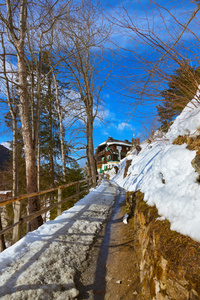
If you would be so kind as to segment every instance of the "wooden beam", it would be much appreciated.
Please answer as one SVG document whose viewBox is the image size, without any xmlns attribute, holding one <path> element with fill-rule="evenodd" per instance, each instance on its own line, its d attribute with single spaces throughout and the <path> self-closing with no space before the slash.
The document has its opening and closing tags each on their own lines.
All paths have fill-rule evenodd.
<svg viewBox="0 0 200 300">
<path fill-rule="evenodd" d="M 16 197 L 1 201 L 0 202 L 0 207 L 8 204 L 11 203 L 25 199 L 44 194 L 54 191 L 58 190 L 59 188 L 61 189 L 69 187 L 77 184 L 78 183 L 87 182 L 87 181 L 97 177 L 98 175 L 94 176 L 87 179 L 83 179 L 85 180 L 78 181 L 71 183 L 65 185 L 59 186 L 58 187 L 43 191 L 30 194 L 26 194 L 19 197 Z"/>
<path fill-rule="evenodd" d="M 89 189 L 90 185 L 89 183 L 91 179 L 98 177 L 100 175 L 96 175 L 96 176 L 64 185 L 55 188 L 40 192 L 24 195 L 20 197 L 17 197 L 6 200 L 0 202 L 0 206 L 4 206 L 4 205 L 18 201 L 20 203 L 19 201 L 26 198 L 48 193 L 54 191 L 58 190 L 58 202 L 53 204 L 50 206 L 42 209 L 30 215 L 28 215 L 24 217 L 22 217 L 13 224 L 6 228 L 1 230 L 0 232 L 0 236 L 2 236 L 17 226 L 19 228 L 20 225 L 34 219 L 38 216 L 47 212 L 54 208 L 58 207 L 59 210 L 62 204 L 76 197 L 77 202 L 79 200 L 79 196 L 83 194 L 87 191 L 89 194 Z M 75 185 L 76 185 L 76 192 L 74 195 L 70 196 L 65 199 L 61 200 L 62 194 L 62 189 Z M 86 182 L 86 189 L 80 191 L 80 184 Z M 59 214 L 61 214 L 61 211 L 59 211 Z"/>
</svg>

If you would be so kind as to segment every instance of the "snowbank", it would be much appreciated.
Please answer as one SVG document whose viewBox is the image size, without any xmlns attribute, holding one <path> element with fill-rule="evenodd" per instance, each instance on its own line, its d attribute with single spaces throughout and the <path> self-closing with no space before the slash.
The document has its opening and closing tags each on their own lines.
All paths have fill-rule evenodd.
<svg viewBox="0 0 200 300">
<path fill-rule="evenodd" d="M 139 189 L 145 194 L 144 199 L 151 206 L 156 205 L 159 213 L 163 218 L 167 218 L 171 224 L 171 229 L 189 236 L 195 240 L 200 242 L 200 185 L 197 181 L 199 175 L 190 164 L 197 152 L 186 149 L 186 144 L 182 145 L 173 145 L 172 142 L 178 135 L 186 135 L 191 136 L 199 135 L 200 123 L 200 104 L 194 100 L 183 110 L 181 115 L 175 120 L 168 133 L 161 138 L 157 138 L 150 144 L 143 144 L 141 152 L 137 155 L 132 153 L 124 159 L 118 164 L 119 170 L 117 175 L 110 174 L 112 181 L 129 191 L 135 191 Z M 126 161 L 132 159 L 132 163 L 128 170 L 127 178 L 123 178 Z"/>
<path fill-rule="evenodd" d="M 188 103 L 188 105 L 184 108 L 182 112 L 176 119 L 170 128 L 166 136 L 170 141 L 171 142 L 179 135 L 183 135 L 194 136 L 200 134 L 200 103 L 195 100 L 197 99 L 193 99 L 192 101 Z M 198 91 L 197 95 L 199 98 L 200 94 Z"/>
</svg>

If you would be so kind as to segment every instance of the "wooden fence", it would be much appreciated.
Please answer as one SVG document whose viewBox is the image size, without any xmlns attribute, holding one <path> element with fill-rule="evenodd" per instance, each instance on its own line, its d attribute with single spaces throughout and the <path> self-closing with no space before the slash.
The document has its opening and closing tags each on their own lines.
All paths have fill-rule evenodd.
<svg viewBox="0 0 200 300">
<path fill-rule="evenodd" d="M 20 217 L 19 220 L 6 228 L 2 229 L 0 225 L 0 232 L 1 242 L 3 241 L 4 243 L 4 234 L 8 233 L 10 231 L 17 226 L 18 230 L 16 231 L 20 232 L 20 226 L 25 223 L 29 222 L 29 221 L 34 219 L 38 216 L 43 214 L 57 207 L 57 216 L 61 215 L 62 212 L 61 207 L 63 203 L 65 203 L 70 200 L 75 198 L 77 203 L 81 194 L 87 193 L 85 192 L 89 193 L 90 186 L 91 187 L 96 187 L 96 184 L 90 184 L 90 183 L 93 179 L 98 177 L 100 182 L 102 178 L 102 177 L 101 173 L 100 175 L 71 183 L 47 190 L 35 193 L 23 195 L 19 197 L 12 198 L 1 201 L 0 202 L 0 209 L 1 211 L 1 207 L 14 202 L 20 203 L 20 201 L 24 199 L 42 195 L 52 192 L 57 191 L 57 202 L 34 213 L 26 216 Z M 62 199 L 62 191 L 65 187 L 66 188 L 72 186 L 76 186 L 76 193 L 70 196 L 65 199 Z M 86 185 L 82 186 L 82 190 L 80 192 L 80 187 L 82 183 L 86 183 Z M 19 238 L 19 237 L 14 241 L 16 242 Z"/>
</svg>

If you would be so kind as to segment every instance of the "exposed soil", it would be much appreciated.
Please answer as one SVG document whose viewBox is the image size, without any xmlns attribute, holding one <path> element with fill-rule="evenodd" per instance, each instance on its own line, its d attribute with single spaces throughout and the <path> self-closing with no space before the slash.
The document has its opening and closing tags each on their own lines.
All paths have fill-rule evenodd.
<svg viewBox="0 0 200 300">
<path fill-rule="evenodd" d="M 116 299 L 114 300 L 122 299 L 127 300 L 138 299 L 143 299 L 140 293 L 138 262 L 134 248 L 134 231 L 133 218 L 128 221 L 128 224 L 124 224 L 122 221 L 124 215 L 125 199 L 125 195 L 119 195 L 110 217 L 102 230 L 99 234 L 89 254 L 88 259 L 83 266 L 83 270 L 78 272 L 77 281 L 77 287 L 80 292 L 78 299 L 92 299 L 99 300 L 103 299 L 107 300 Z"/>
</svg>

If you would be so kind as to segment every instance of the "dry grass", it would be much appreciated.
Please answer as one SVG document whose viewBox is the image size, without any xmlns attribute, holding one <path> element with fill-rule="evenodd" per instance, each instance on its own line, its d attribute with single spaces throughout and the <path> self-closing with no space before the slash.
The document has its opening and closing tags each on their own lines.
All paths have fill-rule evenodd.
<svg viewBox="0 0 200 300">
<path fill-rule="evenodd" d="M 200 261 L 200 243 L 193 240 L 189 237 L 181 234 L 175 231 L 170 230 L 170 223 L 168 220 L 162 221 L 156 221 L 158 214 L 156 207 L 151 207 L 146 204 L 141 198 L 141 194 L 139 194 L 140 201 L 137 206 L 138 213 L 142 213 L 145 217 L 146 221 L 146 226 L 150 226 L 149 230 L 150 237 L 156 236 L 156 243 L 153 250 L 153 248 L 148 251 L 156 251 L 168 261 L 169 272 L 178 275 L 178 271 L 183 268 L 186 274 L 185 276 L 191 289 L 194 288 L 200 295 L 200 273 L 199 269 Z M 148 246 L 151 247 L 151 242 Z M 156 272 L 156 267 L 154 271 Z"/>
<path fill-rule="evenodd" d="M 190 150 L 196 150 L 198 155 L 199 153 L 200 155 L 200 135 L 196 136 L 195 138 L 186 136 L 183 136 L 179 135 L 173 142 L 173 144 L 180 145 L 184 144 L 185 142 L 187 145 L 187 147 L 186 148 Z"/>
</svg>

